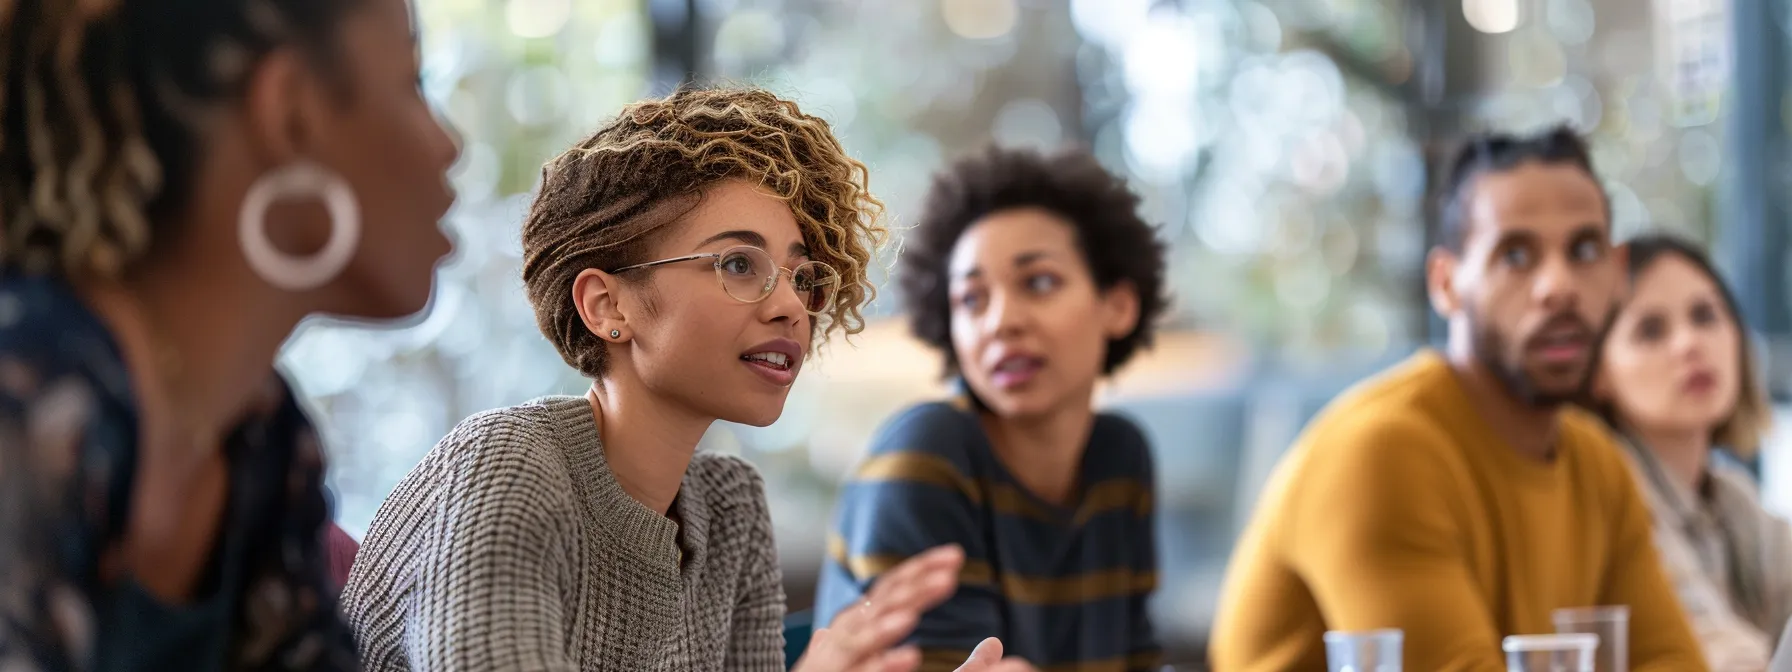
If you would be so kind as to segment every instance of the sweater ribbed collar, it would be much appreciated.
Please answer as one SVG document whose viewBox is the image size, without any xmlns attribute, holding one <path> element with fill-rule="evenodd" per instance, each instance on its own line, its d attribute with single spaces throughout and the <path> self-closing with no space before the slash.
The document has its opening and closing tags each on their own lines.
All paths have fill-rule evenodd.
<svg viewBox="0 0 1792 672">
<path fill-rule="evenodd" d="M 572 468 L 574 481 L 579 484 L 598 519 L 595 526 L 614 548 L 651 569 L 666 571 L 675 582 L 680 574 L 680 557 L 682 548 L 683 567 L 693 580 L 697 576 L 688 570 L 701 567 L 706 555 L 710 511 L 698 480 L 690 476 L 699 463 L 696 459 L 687 470 L 673 505 L 677 522 L 648 508 L 623 490 L 608 463 L 598 427 L 588 400 L 581 396 L 559 396 L 537 400 L 547 411 L 554 424 L 555 433 L 562 441 Z"/>
</svg>

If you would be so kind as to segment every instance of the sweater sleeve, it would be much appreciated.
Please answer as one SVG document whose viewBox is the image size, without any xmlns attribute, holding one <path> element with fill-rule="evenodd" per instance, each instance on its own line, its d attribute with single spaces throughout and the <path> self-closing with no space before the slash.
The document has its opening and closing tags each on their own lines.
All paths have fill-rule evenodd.
<svg viewBox="0 0 1792 672">
<path fill-rule="evenodd" d="M 1705 660 L 1672 585 L 1667 581 L 1654 543 L 1650 516 L 1628 468 L 1618 462 L 1617 449 L 1613 448 L 1605 452 L 1611 455 L 1613 490 L 1616 494 L 1614 529 L 1613 565 L 1607 571 L 1608 596 L 1601 603 L 1630 605 L 1630 665 L 1633 672 L 1689 672 L 1707 669 Z"/>
<path fill-rule="evenodd" d="M 1441 672 L 1505 672 L 1500 633 L 1475 585 L 1464 553 L 1465 535 L 1437 445 L 1447 439 L 1425 425 L 1396 418 L 1371 418 L 1334 429 L 1330 436 L 1316 437 L 1311 448 L 1316 451 L 1299 480 L 1300 492 L 1277 535 L 1279 547 L 1299 550 L 1289 554 L 1293 569 L 1305 579 L 1330 630 L 1402 629 L 1405 633 L 1407 669 Z"/>
<path fill-rule="evenodd" d="M 570 656 L 563 602 L 565 571 L 561 564 L 565 554 L 553 552 L 570 538 L 565 503 L 552 499 L 552 488 L 541 487 L 549 478 L 543 465 L 506 446 L 524 438 L 507 430 L 501 423 L 464 428 L 444 440 L 475 444 L 454 447 L 456 458 L 435 501 L 434 527 L 419 552 L 417 584 L 405 625 L 405 645 L 411 669 L 419 672 L 505 669 L 573 672 L 579 668 Z"/>
<path fill-rule="evenodd" d="M 817 597 L 816 622 L 819 628 L 859 601 L 879 575 L 908 558 L 940 544 L 957 543 L 965 550 L 966 561 L 956 594 L 924 615 L 910 640 L 923 650 L 923 669 L 955 669 L 983 638 L 1003 635 L 1001 596 L 993 583 L 986 538 L 976 503 L 982 494 L 967 473 L 963 445 L 968 439 L 962 417 L 947 406 L 929 405 L 913 409 L 892 420 L 875 439 L 869 457 L 843 491 Z"/>
<path fill-rule="evenodd" d="M 762 482 L 756 471 L 747 466 L 742 472 L 749 475 L 745 494 L 737 499 L 748 504 L 751 514 L 749 532 L 752 553 L 743 571 L 741 592 L 734 608 L 724 669 L 734 672 L 781 672 L 785 671 L 783 628 L 783 618 L 786 608 L 781 574 Z"/>
</svg>

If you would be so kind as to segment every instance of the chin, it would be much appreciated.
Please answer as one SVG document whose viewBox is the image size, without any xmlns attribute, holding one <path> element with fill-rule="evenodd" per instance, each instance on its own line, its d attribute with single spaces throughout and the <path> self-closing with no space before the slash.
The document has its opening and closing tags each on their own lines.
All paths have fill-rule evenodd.
<svg viewBox="0 0 1792 672">
<path fill-rule="evenodd" d="M 756 427 L 766 427 L 776 422 L 781 416 L 784 409 L 786 400 L 781 394 L 773 403 L 754 403 L 737 408 L 727 409 L 714 415 L 719 419 L 728 422 Z"/>
<path fill-rule="evenodd" d="M 425 293 L 420 298 L 412 295 L 400 296 L 369 307 L 367 310 L 359 312 L 354 316 L 386 326 L 402 327 L 416 324 L 425 320 L 433 307 L 434 299 L 433 293 Z"/>
<path fill-rule="evenodd" d="M 407 277 L 381 276 L 360 276 L 353 279 L 368 278 L 366 282 L 349 282 L 347 277 L 343 285 L 348 296 L 346 309 L 340 314 L 344 317 L 382 323 L 397 322 L 401 324 L 419 322 L 428 315 L 435 301 L 436 288 L 435 273 L 432 267 L 427 274 L 411 274 Z"/>
<path fill-rule="evenodd" d="M 991 412 L 1005 418 L 1020 418 L 1037 416 L 1045 413 L 1050 407 L 1043 397 L 1036 392 L 1030 393 L 1024 392 L 1020 394 L 1004 393 L 989 394 L 982 392 L 977 392 L 978 397 Z"/>
</svg>

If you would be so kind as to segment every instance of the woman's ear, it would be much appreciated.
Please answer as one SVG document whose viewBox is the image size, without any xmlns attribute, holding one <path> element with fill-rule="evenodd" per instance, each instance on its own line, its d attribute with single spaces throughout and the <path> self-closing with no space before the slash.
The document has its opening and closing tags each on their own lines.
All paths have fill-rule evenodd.
<svg viewBox="0 0 1792 672">
<path fill-rule="evenodd" d="M 571 291 L 574 304 L 585 327 L 601 339 L 612 342 L 623 342 L 629 337 L 628 321 L 620 303 L 618 294 L 619 278 L 595 269 L 586 269 L 575 278 Z"/>
<path fill-rule="evenodd" d="M 1102 292 L 1103 314 L 1103 329 L 1110 340 L 1125 338 L 1137 328 L 1140 315 L 1140 299 L 1136 286 L 1129 281 L 1121 280 Z"/>
</svg>

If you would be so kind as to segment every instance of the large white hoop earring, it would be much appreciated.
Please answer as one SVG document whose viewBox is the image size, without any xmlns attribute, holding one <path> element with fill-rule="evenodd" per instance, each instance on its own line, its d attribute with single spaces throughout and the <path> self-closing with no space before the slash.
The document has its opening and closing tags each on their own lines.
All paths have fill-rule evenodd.
<svg viewBox="0 0 1792 672">
<path fill-rule="evenodd" d="M 352 259 L 361 234 L 359 204 L 351 188 L 340 176 L 314 163 L 302 161 L 289 164 L 262 176 L 253 183 L 244 199 L 239 216 L 239 241 L 250 268 L 271 285 L 289 291 L 305 291 L 324 286 L 337 277 Z M 330 220 L 329 237 L 321 250 L 309 256 L 290 255 L 275 248 L 266 230 L 266 212 L 276 200 L 312 197 L 323 200 Z"/>
</svg>

